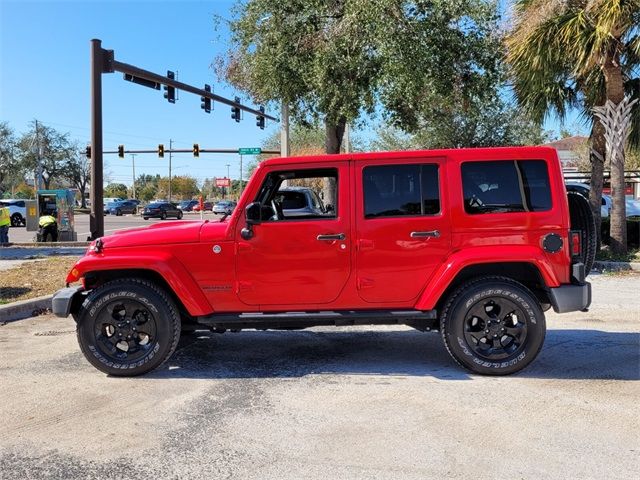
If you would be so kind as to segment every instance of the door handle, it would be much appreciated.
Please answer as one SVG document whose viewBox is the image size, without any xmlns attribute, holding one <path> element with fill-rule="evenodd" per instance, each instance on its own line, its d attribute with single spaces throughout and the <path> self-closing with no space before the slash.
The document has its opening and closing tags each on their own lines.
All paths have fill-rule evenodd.
<svg viewBox="0 0 640 480">
<path fill-rule="evenodd" d="M 339 233 L 341 234 L 322 234 L 317 236 L 317 240 L 322 241 L 329 241 L 344 240 L 346 237 L 344 233 Z"/>
<path fill-rule="evenodd" d="M 433 230 L 431 231 L 414 231 L 410 233 L 411 238 L 431 238 L 429 237 L 439 238 L 440 234 L 439 230 Z"/>
</svg>

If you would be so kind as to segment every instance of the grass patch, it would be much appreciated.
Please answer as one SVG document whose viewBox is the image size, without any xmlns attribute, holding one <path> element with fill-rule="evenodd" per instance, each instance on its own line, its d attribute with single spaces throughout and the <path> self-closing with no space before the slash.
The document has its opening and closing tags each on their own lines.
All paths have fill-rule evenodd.
<svg viewBox="0 0 640 480">
<path fill-rule="evenodd" d="M 78 257 L 55 257 L 37 261 L 27 262 L 17 267 L 6 270 L 0 272 L 0 304 L 6 304 L 16 301 L 29 299 L 53 293 L 59 289 L 65 287 L 66 276 Z"/>
<path fill-rule="evenodd" d="M 611 252 L 609 248 L 605 246 L 596 254 L 596 260 L 603 261 L 626 262 L 640 262 L 640 250 L 636 249 L 630 249 L 626 255 L 622 255 Z"/>
</svg>

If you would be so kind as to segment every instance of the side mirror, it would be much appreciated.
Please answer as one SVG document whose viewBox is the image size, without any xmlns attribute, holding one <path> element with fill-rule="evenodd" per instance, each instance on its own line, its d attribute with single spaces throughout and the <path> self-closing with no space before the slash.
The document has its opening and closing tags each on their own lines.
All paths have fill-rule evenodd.
<svg viewBox="0 0 640 480">
<path fill-rule="evenodd" d="M 256 225 L 261 223 L 261 204 L 258 202 L 253 202 L 248 205 L 245 209 L 245 217 L 247 225 Z"/>
<path fill-rule="evenodd" d="M 335 211 L 333 205 L 328 204 L 330 205 L 326 205 L 325 208 L 326 213 L 330 213 Z"/>
</svg>

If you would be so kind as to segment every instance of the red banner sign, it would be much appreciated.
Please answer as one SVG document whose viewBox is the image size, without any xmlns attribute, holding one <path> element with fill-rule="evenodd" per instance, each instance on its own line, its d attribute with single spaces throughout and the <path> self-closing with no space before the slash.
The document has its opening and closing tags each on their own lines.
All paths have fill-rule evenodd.
<svg viewBox="0 0 640 480">
<path fill-rule="evenodd" d="M 216 186 L 219 187 L 230 187 L 231 183 L 229 178 L 217 178 L 216 181 Z"/>
</svg>

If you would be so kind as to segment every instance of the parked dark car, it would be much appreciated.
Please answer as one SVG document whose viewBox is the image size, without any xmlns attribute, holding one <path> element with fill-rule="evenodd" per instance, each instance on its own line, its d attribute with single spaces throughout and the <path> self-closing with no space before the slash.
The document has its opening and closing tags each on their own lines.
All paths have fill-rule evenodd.
<svg viewBox="0 0 640 480">
<path fill-rule="evenodd" d="M 151 218 L 159 218 L 164 220 L 169 217 L 176 217 L 178 220 L 182 218 L 183 214 L 182 210 L 178 209 L 176 205 L 172 203 L 166 202 L 158 202 L 149 204 L 143 211 L 143 216 L 144 220 Z"/>
<path fill-rule="evenodd" d="M 216 203 L 213 208 L 213 214 L 231 214 L 236 206 L 236 201 L 231 201 L 224 200 Z"/>
<path fill-rule="evenodd" d="M 118 216 L 129 213 L 135 214 L 137 209 L 137 205 L 135 202 L 128 200 L 122 200 L 124 201 L 119 201 L 107 203 L 105 209 L 105 213 L 113 214 Z"/>
<path fill-rule="evenodd" d="M 178 204 L 178 208 L 184 212 L 193 211 L 193 209 L 197 204 L 198 206 L 198 201 L 196 200 L 184 200 L 186 201 L 182 201 Z"/>
</svg>

